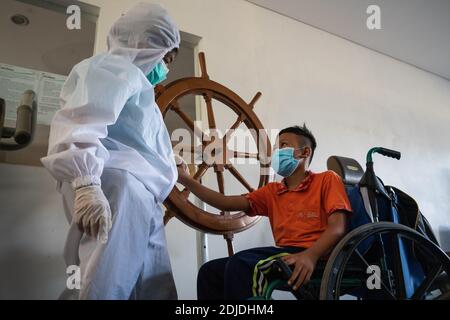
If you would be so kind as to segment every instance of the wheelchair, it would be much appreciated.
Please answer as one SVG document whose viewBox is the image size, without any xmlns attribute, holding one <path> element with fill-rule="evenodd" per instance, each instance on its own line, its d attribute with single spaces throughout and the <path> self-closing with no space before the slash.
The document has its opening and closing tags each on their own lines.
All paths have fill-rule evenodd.
<svg viewBox="0 0 450 320">
<path fill-rule="evenodd" d="M 400 152 L 377 147 L 368 151 L 365 172 L 356 160 L 349 158 L 333 156 L 327 160 L 327 168 L 336 172 L 343 180 L 353 211 L 348 221 L 348 233 L 336 246 L 327 259 L 319 261 L 310 281 L 294 292 L 287 284 L 292 271 L 281 259 L 275 260 L 270 270 L 266 275 L 267 283 L 261 295 L 253 299 L 272 299 L 273 290 L 291 291 L 298 300 L 403 300 L 407 299 L 442 300 L 450 300 L 450 258 L 441 249 L 426 218 L 422 215 L 415 200 L 397 188 L 390 186 L 385 186 L 380 178 L 375 175 L 374 168 L 373 155 L 377 153 L 384 156 L 400 159 Z"/>
</svg>

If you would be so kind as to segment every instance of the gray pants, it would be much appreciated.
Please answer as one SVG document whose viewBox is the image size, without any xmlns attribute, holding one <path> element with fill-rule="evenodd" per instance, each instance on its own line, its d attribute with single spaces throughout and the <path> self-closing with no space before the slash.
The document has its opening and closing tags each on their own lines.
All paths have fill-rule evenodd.
<svg viewBox="0 0 450 320">
<path fill-rule="evenodd" d="M 74 259 L 69 259 L 70 254 L 66 251 L 78 252 L 81 272 L 81 290 L 66 289 L 60 298 L 103 299 L 177 299 L 177 295 L 166 245 L 166 241 L 161 207 L 157 204 L 153 195 L 147 190 L 143 184 L 127 171 L 105 168 L 102 175 L 102 189 L 110 204 L 113 221 L 113 225 L 109 235 L 108 242 L 104 244 L 84 235 L 79 234 L 80 239 L 73 236 L 73 231 L 77 232 L 77 227 L 72 221 L 74 193 L 69 183 L 63 183 L 62 187 L 63 201 L 67 217 L 72 227 L 66 242 L 65 255 L 67 265 L 73 264 Z"/>
</svg>

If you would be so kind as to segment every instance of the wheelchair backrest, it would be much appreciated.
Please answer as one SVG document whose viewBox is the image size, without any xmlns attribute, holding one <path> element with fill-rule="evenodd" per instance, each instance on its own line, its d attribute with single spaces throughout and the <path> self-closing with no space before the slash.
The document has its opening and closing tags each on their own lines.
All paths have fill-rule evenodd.
<svg viewBox="0 0 450 320">
<path fill-rule="evenodd" d="M 344 184 L 347 195 L 351 204 L 352 212 L 350 219 L 347 220 L 347 228 L 348 232 L 360 226 L 371 222 L 370 218 L 366 211 L 361 193 L 358 185 L 364 173 L 363 168 L 355 159 L 337 156 L 330 156 L 327 161 L 327 168 L 337 173 L 341 178 Z M 362 243 L 359 248 L 360 252 L 365 252 L 372 246 L 373 239 L 368 239 Z"/>
<path fill-rule="evenodd" d="M 364 171 L 360 164 L 354 159 L 345 157 L 335 156 L 330 156 L 327 162 L 327 168 L 337 173 L 341 178 L 344 184 L 353 212 L 350 219 L 348 219 L 348 232 L 362 225 L 373 222 L 367 212 L 361 192 L 358 184 L 364 174 Z M 381 195 L 377 200 L 379 208 L 380 221 L 389 221 L 394 222 L 394 220 L 389 200 Z"/>
<path fill-rule="evenodd" d="M 355 160 L 351 158 L 342 157 L 338 156 L 330 156 L 327 161 L 327 166 L 328 170 L 331 170 L 337 173 L 341 178 L 345 186 L 357 186 L 361 179 L 364 173 L 364 171 L 360 164 Z"/>
<path fill-rule="evenodd" d="M 422 215 L 415 200 L 404 192 L 392 186 L 385 186 L 386 195 L 380 194 L 377 197 L 380 221 L 386 221 L 403 224 L 418 231 L 436 243 L 438 243 L 433 233 L 426 220 Z M 364 171 L 361 166 L 356 160 L 349 158 L 337 156 L 331 156 L 327 162 L 327 168 L 337 173 L 341 178 L 345 186 L 346 192 L 350 201 L 353 213 L 349 221 L 349 231 L 367 223 L 373 222 L 367 212 L 359 185 L 358 185 L 364 173 Z M 380 179 L 380 185 L 384 185 Z"/>
<path fill-rule="evenodd" d="M 358 185 L 364 173 L 364 171 L 360 164 L 354 159 L 345 157 L 335 156 L 330 156 L 327 161 L 327 168 L 337 173 L 341 178 L 345 187 L 347 195 L 350 201 L 353 213 L 348 221 L 349 232 L 350 231 L 357 227 L 370 222 L 370 219 L 366 212 L 362 198 L 359 189 Z"/>
</svg>

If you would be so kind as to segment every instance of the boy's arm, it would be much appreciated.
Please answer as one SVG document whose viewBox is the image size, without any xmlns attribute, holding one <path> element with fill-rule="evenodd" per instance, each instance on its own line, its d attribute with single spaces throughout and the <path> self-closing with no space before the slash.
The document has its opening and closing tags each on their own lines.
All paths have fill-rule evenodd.
<svg viewBox="0 0 450 320">
<path fill-rule="evenodd" d="M 328 224 L 326 229 L 321 236 L 310 248 L 296 254 L 289 255 L 282 258 L 288 265 L 295 265 L 291 278 L 288 280 L 288 284 L 293 286 L 294 290 L 298 289 L 302 284 L 308 282 L 314 270 L 316 264 L 319 259 L 320 258 L 331 251 L 340 239 L 345 235 L 346 227 L 346 220 L 347 212 L 343 211 L 336 211 L 328 217 Z"/>
<path fill-rule="evenodd" d="M 205 202 L 214 207 L 224 211 L 243 211 L 245 212 L 249 210 L 250 206 L 249 202 L 245 196 L 235 195 L 237 196 L 226 196 L 221 193 L 212 190 L 204 186 L 197 181 L 191 177 L 179 166 L 178 169 L 179 176 L 177 181 L 182 184 L 200 199 Z"/>
</svg>

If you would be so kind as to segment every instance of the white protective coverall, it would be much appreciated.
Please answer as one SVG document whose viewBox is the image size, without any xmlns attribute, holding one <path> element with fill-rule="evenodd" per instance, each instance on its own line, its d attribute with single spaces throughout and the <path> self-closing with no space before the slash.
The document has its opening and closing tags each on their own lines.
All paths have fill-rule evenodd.
<svg viewBox="0 0 450 320">
<path fill-rule="evenodd" d="M 48 155 L 40 160 L 58 182 L 58 189 L 62 194 L 66 215 L 71 224 L 64 252 L 67 265 L 81 265 L 81 290 L 77 292 L 66 290 L 62 297 L 76 296 L 83 299 L 176 299 L 177 296 L 168 255 L 160 205 L 169 194 L 177 179 L 177 172 L 169 136 L 159 109 L 155 102 L 154 91 L 146 76 L 163 58 L 171 50 L 179 47 L 180 39 L 179 31 L 164 9 L 157 5 L 140 3 L 120 18 L 112 27 L 107 38 L 108 52 L 96 55 L 81 62 L 72 69 L 61 91 L 61 108 L 55 115 L 51 124 Z M 74 189 L 99 183 L 110 205 L 112 216 L 112 226 L 107 243 L 102 243 L 80 232 L 73 218 Z"/>
</svg>

